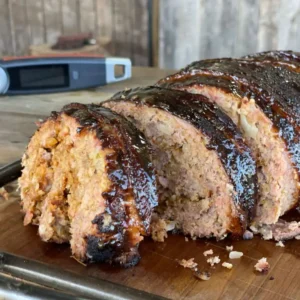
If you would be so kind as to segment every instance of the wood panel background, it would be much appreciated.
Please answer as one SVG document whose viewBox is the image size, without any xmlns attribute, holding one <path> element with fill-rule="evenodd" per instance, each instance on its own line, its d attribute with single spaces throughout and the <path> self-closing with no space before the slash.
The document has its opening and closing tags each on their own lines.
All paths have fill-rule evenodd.
<svg viewBox="0 0 300 300">
<path fill-rule="evenodd" d="M 20 55 L 25 54 L 30 44 L 54 43 L 59 35 L 90 31 L 105 44 L 105 48 L 113 55 L 126 56 L 131 58 L 134 65 L 152 65 L 170 69 L 180 68 L 194 60 L 217 57 L 231 56 L 236 57 L 250 53 L 273 49 L 291 49 L 300 51 L 300 0 L 147 0 L 0 0 L 0 55 Z"/>
<path fill-rule="evenodd" d="M 19 55 L 26 54 L 30 45 L 42 44 L 45 43 L 54 44 L 58 36 L 62 34 L 68 35 L 83 32 L 92 32 L 96 38 L 105 44 L 105 48 L 113 55 L 123 56 L 131 58 L 134 65 L 148 66 L 150 61 L 149 44 L 149 0 L 0 0 L 0 55 Z"/>
<path fill-rule="evenodd" d="M 276 49 L 289 49 L 300 51 L 300 0 L 186 0 L 160 0 L 159 5 L 159 66 L 165 68 L 180 68 L 193 61 L 200 59 L 231 56 L 236 57 L 255 52 Z"/>
</svg>

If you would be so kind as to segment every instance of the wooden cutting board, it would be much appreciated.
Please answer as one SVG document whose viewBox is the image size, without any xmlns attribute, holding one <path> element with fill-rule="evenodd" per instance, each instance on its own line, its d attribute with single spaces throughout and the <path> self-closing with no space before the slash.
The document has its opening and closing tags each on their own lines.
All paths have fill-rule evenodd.
<svg viewBox="0 0 300 300">
<path fill-rule="evenodd" d="M 140 246 L 140 251 L 142 258 L 138 266 L 128 269 L 123 269 L 105 264 L 93 264 L 85 267 L 70 257 L 71 253 L 68 245 L 59 245 L 41 242 L 37 234 L 37 227 L 31 225 L 26 227 L 22 226 L 22 217 L 19 204 L 19 196 L 15 189 L 16 185 L 11 185 L 6 188 L 12 192 L 8 200 L 0 200 L 0 250 L 53 265 L 65 270 L 69 270 L 81 275 L 104 279 L 117 283 L 152 293 L 172 299 L 201 299 L 205 300 L 226 299 L 266 299 L 270 300 L 289 299 L 300 299 L 300 274 L 299 269 L 300 241 L 295 240 L 286 242 L 284 248 L 276 247 L 273 241 L 264 241 L 258 238 L 248 241 L 235 241 L 227 240 L 219 242 L 208 240 L 186 241 L 182 235 L 172 235 L 163 243 L 156 243 L 147 238 Z M 210 271 L 212 275 L 210 281 L 202 281 L 194 277 L 191 270 L 185 269 L 178 264 L 177 260 L 194 258 L 200 270 Z M 219 256 L 222 262 L 227 261 L 233 263 L 233 270 L 228 270 L 219 264 L 213 268 L 206 262 L 203 251 L 213 249 L 214 254 Z M 254 271 L 254 265 L 261 257 L 266 257 L 270 264 L 271 268 L 268 274 L 263 275 Z M 234 250 L 241 251 L 245 254 L 241 259 L 229 260 L 226 246 L 233 245 Z"/>
<path fill-rule="evenodd" d="M 258 238 L 248 241 L 234 241 L 228 240 L 217 242 L 210 240 L 185 241 L 182 235 L 171 236 L 163 243 L 156 243 L 148 239 L 141 243 L 140 250 L 142 259 L 138 266 L 128 269 L 122 269 L 104 264 L 94 264 L 85 267 L 70 257 L 71 253 L 68 245 L 58 245 L 41 242 L 37 234 L 37 227 L 31 226 L 23 227 L 19 203 L 19 196 L 13 184 L 6 187 L 10 193 L 9 200 L 0 199 L 0 250 L 39 261 L 86 276 L 101 278 L 127 286 L 142 290 L 172 299 L 216 300 L 231 299 L 263 299 L 268 300 L 291 299 L 300 299 L 300 241 L 295 240 L 286 242 L 284 248 L 276 247 L 273 241 L 264 241 Z M 80 92 L 64 94 L 23 97 L 0 98 L 0 165 L 11 162 L 19 158 L 24 150 L 29 138 L 35 129 L 34 121 L 41 117 L 48 115 L 51 110 L 58 109 L 63 105 L 70 102 L 98 102 L 107 98 L 115 92 L 123 88 L 154 83 L 158 79 L 166 75 L 168 71 L 146 68 L 134 68 L 133 73 L 133 80 L 87 92 Z M 177 260 L 194 258 L 200 270 L 210 271 L 212 275 L 210 281 L 201 281 L 195 278 L 189 269 L 185 269 L 178 264 Z M 218 255 L 222 262 L 227 261 L 233 263 L 233 269 L 229 270 L 218 264 L 215 268 L 211 268 L 203 254 L 204 250 L 213 249 L 214 255 Z M 271 265 L 269 273 L 264 275 L 254 271 L 254 265 L 261 257 L 266 257 Z M 245 254 L 241 259 L 229 260 L 226 246 L 233 245 L 234 250 L 241 251 Z"/>
</svg>

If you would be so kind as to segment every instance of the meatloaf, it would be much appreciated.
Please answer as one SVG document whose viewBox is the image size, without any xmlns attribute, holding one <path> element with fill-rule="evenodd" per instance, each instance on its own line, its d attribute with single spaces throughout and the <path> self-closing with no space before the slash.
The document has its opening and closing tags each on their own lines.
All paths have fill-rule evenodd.
<svg viewBox="0 0 300 300">
<path fill-rule="evenodd" d="M 153 149 L 152 159 L 158 178 L 159 206 L 155 209 L 160 218 L 167 223 L 174 222 L 178 230 L 193 237 L 215 237 L 222 240 L 228 233 L 237 236 L 241 236 L 245 230 L 248 223 L 253 217 L 253 211 L 256 204 L 257 190 L 256 166 L 249 148 L 245 144 L 240 132 L 231 120 L 219 109 L 205 97 L 184 92 L 153 87 L 148 87 L 124 91 L 116 94 L 103 105 L 124 116 L 133 123 L 143 133 Z"/>
<path fill-rule="evenodd" d="M 229 59 L 216 59 L 196 62 L 191 64 L 179 72 L 159 81 L 158 86 L 186 91 L 207 96 L 209 100 L 217 104 L 238 126 L 241 130 L 256 159 L 258 170 L 258 180 L 260 196 L 258 202 L 254 224 L 257 228 L 266 224 L 273 224 L 277 222 L 279 217 L 289 210 L 297 205 L 299 194 L 300 146 L 299 135 L 299 91 L 299 80 L 296 74 L 269 63 L 265 63 L 243 59 L 239 60 Z M 296 86 L 293 90 L 286 88 L 282 90 L 285 80 Z"/>
<path fill-rule="evenodd" d="M 126 266 L 134 265 L 138 262 L 139 256 L 137 248 L 144 235 L 149 234 L 152 211 L 157 204 L 156 179 L 150 158 L 150 149 L 142 133 L 135 128 L 129 121 L 106 108 L 93 105 L 73 104 L 64 107 L 60 113 L 53 112 L 51 117 L 42 123 L 32 138 L 23 157 L 22 163 L 24 167 L 19 183 L 21 191 L 22 207 L 25 214 L 24 225 L 31 223 L 39 226 L 38 232 L 43 241 L 50 241 L 58 243 L 70 242 L 73 255 L 82 262 L 103 261 L 114 262 Z"/>
</svg>

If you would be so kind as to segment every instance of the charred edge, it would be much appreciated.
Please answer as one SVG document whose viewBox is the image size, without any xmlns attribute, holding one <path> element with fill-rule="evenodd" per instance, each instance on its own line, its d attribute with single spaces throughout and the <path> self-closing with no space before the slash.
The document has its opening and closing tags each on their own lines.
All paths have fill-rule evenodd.
<svg viewBox="0 0 300 300">
<path fill-rule="evenodd" d="M 94 236 L 89 236 L 86 238 L 87 248 L 86 252 L 87 262 L 111 262 L 113 258 L 116 254 L 116 251 L 115 246 L 108 243 L 104 243 L 101 239 Z"/>
<path fill-rule="evenodd" d="M 94 236 L 88 236 L 86 239 L 87 246 L 87 250 L 86 255 L 87 259 L 86 262 L 107 262 L 111 264 L 115 264 L 120 265 L 126 268 L 131 267 L 137 265 L 140 260 L 140 256 L 136 246 L 131 248 L 127 251 L 124 251 L 122 244 L 116 241 L 109 242 L 103 243 L 102 239 Z"/>
<path fill-rule="evenodd" d="M 118 122 L 117 126 L 122 134 L 125 146 L 124 150 L 128 158 L 128 163 L 122 163 L 129 177 L 129 180 L 133 188 L 133 192 L 135 196 L 135 204 L 139 215 L 143 223 L 146 234 L 150 234 L 150 218 L 147 216 L 151 215 L 153 208 L 158 205 L 156 182 L 153 166 L 147 154 L 150 150 L 144 137 L 141 133 L 137 133 L 131 124 L 125 129 Z M 144 144 L 140 144 L 142 140 Z"/>
<path fill-rule="evenodd" d="M 128 176 L 126 185 L 131 185 L 133 190 L 136 208 L 139 215 L 144 226 L 145 234 L 149 234 L 150 226 L 150 218 L 153 208 L 158 205 L 156 182 L 155 172 L 149 156 L 151 150 L 143 134 L 136 129 L 131 123 L 124 118 L 109 110 L 98 106 L 92 106 L 92 110 L 97 113 L 105 114 L 105 116 L 120 134 L 120 138 L 123 144 L 122 158 L 119 158 L 119 165 L 123 167 L 124 173 Z M 124 184 L 123 179 L 119 183 Z M 119 179 L 121 179 L 120 174 L 118 174 Z"/>
<path fill-rule="evenodd" d="M 210 150 L 215 150 L 218 154 L 229 177 L 232 181 L 238 194 L 235 198 L 235 202 L 240 212 L 240 224 L 245 229 L 247 220 L 251 220 L 257 198 L 257 182 L 255 161 L 251 156 L 250 151 L 244 143 L 240 133 L 230 119 L 212 104 L 205 97 L 184 92 L 171 90 L 155 87 L 149 87 L 147 88 L 130 90 L 118 93 L 112 97 L 111 101 L 129 101 L 133 102 L 137 105 L 146 105 L 164 110 L 190 123 L 197 128 L 203 131 L 211 140 L 210 145 L 206 146 Z M 237 165 L 236 163 L 239 159 L 243 164 Z M 227 133 L 224 137 L 223 131 Z"/>
<path fill-rule="evenodd" d="M 123 138 L 117 130 L 112 121 L 108 116 L 112 114 L 110 110 L 93 105 L 86 106 L 79 104 L 72 104 L 64 107 L 63 112 L 75 118 L 80 124 L 79 133 L 85 128 L 95 130 L 97 138 L 101 141 L 103 148 L 114 149 L 114 154 L 106 155 L 107 169 L 108 176 L 111 182 L 110 189 L 102 194 L 107 204 L 106 211 L 102 214 L 95 217 L 92 223 L 97 225 L 98 230 L 102 237 L 87 237 L 87 256 L 89 261 L 98 261 L 117 262 L 125 266 L 135 265 L 139 260 L 138 258 L 137 245 L 133 241 L 131 236 L 127 234 L 124 225 L 127 222 L 126 217 L 128 213 L 123 204 L 128 196 L 132 194 L 132 188 L 129 180 L 129 176 L 124 169 L 123 165 L 132 163 L 126 155 L 126 150 L 124 153 L 124 143 Z M 150 222 L 151 212 L 150 208 L 144 216 L 145 221 Z M 133 250 L 135 255 L 131 254 Z M 103 124 L 103 127 L 98 124 Z"/>
</svg>

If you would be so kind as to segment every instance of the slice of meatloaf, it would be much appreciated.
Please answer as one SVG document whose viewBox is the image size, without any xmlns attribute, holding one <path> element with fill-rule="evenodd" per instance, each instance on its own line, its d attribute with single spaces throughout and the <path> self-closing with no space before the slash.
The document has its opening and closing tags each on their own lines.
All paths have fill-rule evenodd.
<svg viewBox="0 0 300 300">
<path fill-rule="evenodd" d="M 133 122 L 144 134 L 153 149 L 153 163 L 157 173 L 159 185 L 159 205 L 155 212 L 165 221 L 175 221 L 176 228 L 191 236 L 224 238 L 229 233 L 240 236 L 244 231 L 248 222 L 253 216 L 253 211 L 256 201 L 256 166 L 249 149 L 245 144 L 239 131 L 229 118 L 203 96 L 195 95 L 189 93 L 152 87 L 148 87 L 121 92 L 115 95 L 103 105 L 124 116 Z"/>
<path fill-rule="evenodd" d="M 257 161 L 259 190 L 260 194 L 259 202 L 257 207 L 255 225 L 272 224 L 277 222 L 279 217 L 298 203 L 299 189 L 300 154 L 299 127 L 299 116 L 298 105 L 292 95 L 292 91 L 286 91 L 284 95 L 275 84 L 285 79 L 279 72 L 274 71 L 275 67 L 270 64 L 266 66 L 243 60 L 223 59 L 216 59 L 197 62 L 193 63 L 178 73 L 170 76 L 158 82 L 159 86 L 181 90 L 204 95 L 219 106 L 240 128 Z"/>
<path fill-rule="evenodd" d="M 125 266 L 137 263 L 139 259 L 137 248 L 144 235 L 149 234 L 151 216 L 153 208 L 157 203 L 156 181 L 149 155 L 148 145 L 142 134 L 129 122 L 124 118 L 105 108 L 94 105 L 71 104 L 64 107 L 60 113 L 55 113 L 43 123 L 32 138 L 24 155 L 22 163 L 24 167 L 23 173 L 19 181 L 21 191 L 22 205 L 25 214 L 24 225 L 31 223 L 39 225 L 39 234 L 44 241 L 50 241 L 59 243 L 70 242 L 73 254 L 78 259 L 85 262 L 94 261 L 102 261 L 117 262 Z"/>
</svg>

